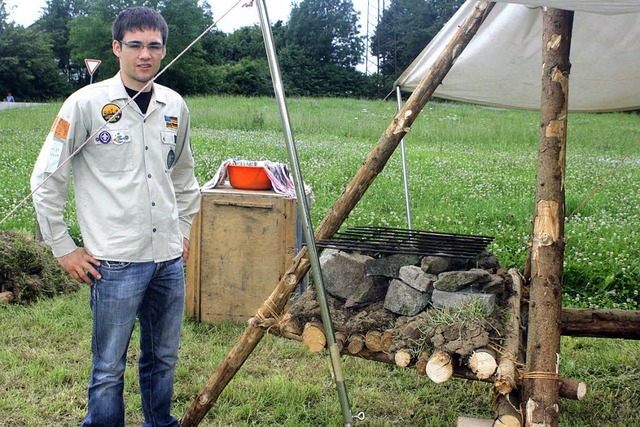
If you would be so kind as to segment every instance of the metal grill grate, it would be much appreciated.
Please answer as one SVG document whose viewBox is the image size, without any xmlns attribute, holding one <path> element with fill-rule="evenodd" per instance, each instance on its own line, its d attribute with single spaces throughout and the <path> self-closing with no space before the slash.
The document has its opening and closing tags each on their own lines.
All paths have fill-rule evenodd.
<svg viewBox="0 0 640 427">
<path fill-rule="evenodd" d="M 474 258 L 494 239 L 490 236 L 455 234 L 395 228 L 364 226 L 358 226 L 337 233 L 329 240 L 322 240 L 315 242 L 318 247 L 375 254 L 379 253 L 427 255 L 449 257 Z"/>
</svg>

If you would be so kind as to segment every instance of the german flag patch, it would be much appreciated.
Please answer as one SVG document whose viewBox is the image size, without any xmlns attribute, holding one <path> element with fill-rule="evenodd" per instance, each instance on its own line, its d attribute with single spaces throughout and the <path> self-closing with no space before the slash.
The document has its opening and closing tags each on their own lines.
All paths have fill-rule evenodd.
<svg viewBox="0 0 640 427">
<path fill-rule="evenodd" d="M 178 118 L 173 116 L 164 116 L 165 120 L 166 126 L 168 129 L 178 129 Z"/>
</svg>

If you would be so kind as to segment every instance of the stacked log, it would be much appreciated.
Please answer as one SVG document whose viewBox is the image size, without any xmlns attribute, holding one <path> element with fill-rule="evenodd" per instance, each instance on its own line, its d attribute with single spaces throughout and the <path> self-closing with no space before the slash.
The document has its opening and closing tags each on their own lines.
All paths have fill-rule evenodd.
<svg viewBox="0 0 640 427">
<path fill-rule="evenodd" d="M 382 346 L 382 332 L 375 330 L 371 330 L 366 332 L 365 337 L 365 346 L 370 350 L 374 352 L 378 352 L 383 351 Z"/>
<path fill-rule="evenodd" d="M 413 357 L 413 351 L 407 348 L 389 352 L 373 351 L 367 347 L 365 335 L 355 334 L 347 338 L 344 332 L 336 332 L 336 341 L 341 349 L 341 354 L 354 356 L 369 360 L 392 364 L 403 367 L 415 368 L 420 375 L 426 375 L 435 382 L 444 382 L 454 377 L 491 382 L 495 382 L 499 376 L 497 368 L 492 376 L 479 375 L 467 364 L 461 363 L 459 356 L 440 351 L 431 354 L 425 351 L 417 357 Z M 304 333 L 296 335 L 290 331 L 295 329 L 285 324 L 268 330 L 278 336 L 282 330 L 288 331 L 288 338 L 300 341 L 312 351 L 319 352 L 326 348 L 326 339 L 322 325 L 316 322 L 310 322 L 302 329 L 307 331 L 307 336 L 312 337 L 310 343 L 304 344 Z M 586 396 L 587 386 L 583 381 L 563 378 L 559 378 L 560 390 L 560 397 L 576 400 L 581 400 Z M 514 381 L 514 390 L 522 385 L 522 379 L 516 375 Z M 488 349 L 480 349 L 480 353 L 492 354 Z M 317 344 L 324 342 L 324 346 Z M 488 364 L 493 365 L 489 360 Z"/>
<path fill-rule="evenodd" d="M 347 342 L 347 336 L 344 332 L 340 331 L 336 331 L 335 334 L 336 343 L 340 352 L 342 353 L 345 346 Z"/>
<path fill-rule="evenodd" d="M 412 359 L 411 355 L 412 353 L 410 349 L 401 349 L 394 354 L 394 360 L 396 365 L 402 367 L 407 367 L 412 364 L 411 363 Z"/>
<path fill-rule="evenodd" d="M 365 337 L 360 334 L 354 334 L 350 339 L 347 348 L 348 352 L 353 355 L 356 355 L 362 352 L 365 347 Z"/>
<path fill-rule="evenodd" d="M 418 358 L 416 362 L 416 369 L 419 375 L 426 375 L 426 367 L 430 357 L 430 354 L 427 352 L 422 352 Z"/>
<path fill-rule="evenodd" d="M 477 375 L 479 379 L 485 380 L 491 378 L 497 370 L 498 365 L 496 361 L 496 353 L 493 349 L 486 348 L 475 350 L 469 359 L 469 366 L 472 372 Z"/>
<path fill-rule="evenodd" d="M 447 381 L 452 377 L 454 372 L 453 359 L 450 354 L 442 351 L 437 351 L 429 359 L 426 366 L 426 374 L 434 383 L 442 383 Z"/>
<path fill-rule="evenodd" d="M 315 322 L 310 322 L 305 325 L 302 335 L 302 344 L 310 351 L 315 352 L 319 352 L 323 350 L 326 346 L 327 342 L 326 336 L 324 332 L 322 324 Z"/>
</svg>

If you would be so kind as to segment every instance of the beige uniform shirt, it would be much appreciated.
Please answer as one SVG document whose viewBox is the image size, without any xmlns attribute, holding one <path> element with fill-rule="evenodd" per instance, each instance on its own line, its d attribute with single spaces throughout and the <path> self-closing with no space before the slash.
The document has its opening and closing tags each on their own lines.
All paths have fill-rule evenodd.
<svg viewBox="0 0 640 427">
<path fill-rule="evenodd" d="M 182 255 L 183 236 L 189 238 L 192 218 L 199 208 L 200 192 L 193 170 L 194 161 L 190 143 L 190 118 L 188 109 L 180 95 L 156 83 L 147 112 L 144 116 L 133 101 L 110 121 L 117 109 L 125 106 L 129 98 L 118 73 L 114 78 L 87 86 L 70 96 L 63 105 L 38 157 L 31 179 L 32 191 L 42 184 L 45 178 L 51 176 L 32 196 L 43 238 L 52 249 L 54 256 L 60 257 L 77 249 L 70 236 L 63 214 L 72 175 L 77 215 L 84 246 L 97 259 L 134 262 L 166 261 Z M 59 166 L 89 138 L 88 142 L 70 161 Z"/>
</svg>

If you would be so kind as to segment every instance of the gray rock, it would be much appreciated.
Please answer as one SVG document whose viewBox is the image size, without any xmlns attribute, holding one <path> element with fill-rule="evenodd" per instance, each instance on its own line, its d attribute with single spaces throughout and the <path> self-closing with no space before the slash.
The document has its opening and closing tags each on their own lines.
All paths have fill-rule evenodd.
<svg viewBox="0 0 640 427">
<path fill-rule="evenodd" d="M 394 313 L 404 316 L 414 316 L 424 310 L 430 301 L 428 294 L 419 291 L 415 289 L 398 279 L 393 279 L 390 284 L 384 302 L 384 308 Z"/>
<path fill-rule="evenodd" d="M 447 271 L 460 270 L 464 270 L 472 266 L 467 259 L 436 256 L 424 256 L 421 261 L 421 267 L 424 272 L 438 275 L 439 274 Z"/>
<path fill-rule="evenodd" d="M 355 308 L 383 301 L 385 298 L 389 285 L 389 279 L 381 277 L 372 277 L 355 286 L 352 294 L 347 297 L 345 304 L 345 308 Z"/>
<path fill-rule="evenodd" d="M 383 276 L 391 278 L 399 278 L 399 271 L 402 266 L 411 265 L 416 265 L 420 260 L 419 255 L 399 254 L 396 254 L 385 257 L 377 258 L 373 258 L 365 262 L 365 274 L 369 276 Z"/>
<path fill-rule="evenodd" d="M 505 279 L 501 276 L 496 274 L 492 274 L 490 281 L 480 285 L 479 290 L 483 293 L 501 294 L 505 292 L 506 288 L 506 283 Z"/>
<path fill-rule="evenodd" d="M 495 306 L 495 294 L 488 294 L 473 292 L 468 289 L 464 291 L 456 292 L 448 292 L 434 289 L 431 298 L 432 305 L 436 308 L 462 308 L 463 304 L 469 301 L 481 301 L 484 305 L 486 314 L 491 313 Z"/>
<path fill-rule="evenodd" d="M 440 291 L 453 292 L 466 288 L 466 287 L 478 285 L 489 282 L 491 279 L 491 274 L 482 269 L 473 269 L 466 271 L 459 271 L 445 272 L 438 275 L 438 280 L 434 283 L 434 287 Z"/>
<path fill-rule="evenodd" d="M 437 280 L 437 276 L 423 272 L 419 266 L 408 265 L 400 268 L 399 275 L 399 279 L 408 285 L 419 291 L 429 293 L 433 288 L 433 283 Z"/>
<path fill-rule="evenodd" d="M 482 269 L 495 271 L 500 268 L 500 264 L 497 257 L 491 252 L 487 250 L 483 250 L 476 258 L 475 262 L 477 268 L 482 268 Z"/>
<path fill-rule="evenodd" d="M 365 276 L 364 271 L 364 264 L 372 257 L 356 253 L 349 253 L 332 249 L 325 249 L 320 258 L 320 264 L 322 272 L 323 280 L 327 293 L 334 297 L 344 301 L 352 295 L 356 288 L 366 283 L 373 284 L 374 278 Z"/>
</svg>

